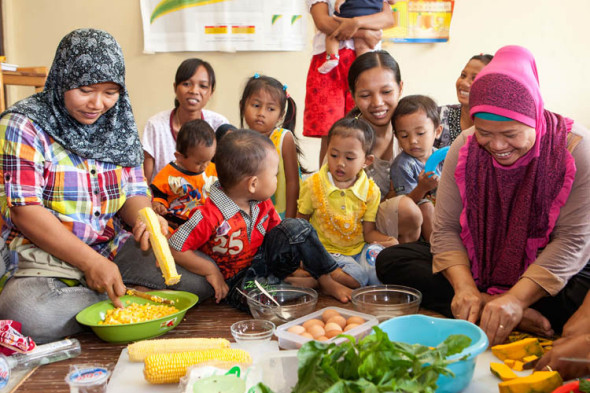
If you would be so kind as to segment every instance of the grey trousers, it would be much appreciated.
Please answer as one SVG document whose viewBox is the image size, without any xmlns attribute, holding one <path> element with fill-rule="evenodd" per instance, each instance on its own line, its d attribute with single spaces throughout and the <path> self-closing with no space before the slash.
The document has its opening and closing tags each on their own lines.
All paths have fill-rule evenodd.
<svg viewBox="0 0 590 393">
<path fill-rule="evenodd" d="M 51 342 L 82 331 L 86 328 L 76 322 L 75 317 L 78 312 L 99 301 L 108 299 L 107 294 L 100 294 L 82 285 L 70 287 L 57 278 L 43 277 L 13 277 L 7 283 L 0 295 L 0 319 L 9 319 L 21 322 L 23 334 L 30 336 L 38 343 Z M 156 267 L 153 252 L 142 252 L 134 239 L 130 238 L 123 246 L 117 255 L 114 261 L 118 266 L 125 285 L 139 285 L 154 289 L 173 289 L 196 293 L 201 301 L 214 295 L 213 289 L 204 277 L 193 274 L 177 265 L 177 270 L 182 277 L 179 283 L 173 286 L 167 287 L 164 282 L 160 269 Z"/>
</svg>

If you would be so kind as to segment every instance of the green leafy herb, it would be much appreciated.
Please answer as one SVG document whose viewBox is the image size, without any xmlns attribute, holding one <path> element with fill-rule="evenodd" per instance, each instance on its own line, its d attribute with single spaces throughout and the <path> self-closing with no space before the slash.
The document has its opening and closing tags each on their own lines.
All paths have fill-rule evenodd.
<svg viewBox="0 0 590 393">
<path fill-rule="evenodd" d="M 436 382 L 440 375 L 454 376 L 452 372 L 445 367 L 452 362 L 445 359 L 460 352 L 471 344 L 471 339 L 464 335 L 451 335 L 434 349 L 418 344 L 414 345 L 390 341 L 388 335 L 378 327 L 374 327 L 375 334 L 369 335 L 357 342 L 354 337 L 345 336 L 350 340 L 339 345 L 333 343 L 326 344 L 312 340 L 304 344 L 298 352 L 299 365 L 298 372 L 298 382 L 291 393 L 377 393 L 381 392 L 416 393 L 434 393 L 437 387 Z M 259 390 L 270 393 L 270 390 Z M 465 359 L 467 355 L 459 360 Z"/>
<path fill-rule="evenodd" d="M 590 380 L 584 379 L 580 379 L 579 382 L 579 391 L 583 393 L 590 393 Z"/>
</svg>

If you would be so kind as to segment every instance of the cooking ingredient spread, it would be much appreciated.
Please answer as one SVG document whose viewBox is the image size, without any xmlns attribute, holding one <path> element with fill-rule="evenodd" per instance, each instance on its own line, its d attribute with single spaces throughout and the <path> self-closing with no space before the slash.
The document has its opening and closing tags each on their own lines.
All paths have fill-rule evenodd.
<svg viewBox="0 0 590 393">
<path fill-rule="evenodd" d="M 347 336 L 350 340 L 339 345 L 310 341 L 304 344 L 298 352 L 299 365 L 297 385 L 293 389 L 293 393 L 370 391 L 415 392 L 433 393 L 436 389 L 436 382 L 440 374 L 453 375 L 446 367 L 450 362 L 447 357 L 461 352 L 471 344 L 471 339 L 465 335 L 451 335 L 436 347 L 432 349 L 423 345 L 394 342 L 378 327 L 373 327 L 375 333 L 367 336 L 357 342 L 353 337 Z M 259 386 L 263 392 L 271 392 L 266 386 Z"/>
<path fill-rule="evenodd" d="M 134 323 L 143 322 L 164 317 L 176 313 L 180 311 L 177 308 L 173 306 L 164 305 L 144 304 L 131 303 L 130 305 L 124 308 L 114 308 L 106 311 L 104 320 L 97 323 L 100 325 L 116 325 Z"/>
</svg>

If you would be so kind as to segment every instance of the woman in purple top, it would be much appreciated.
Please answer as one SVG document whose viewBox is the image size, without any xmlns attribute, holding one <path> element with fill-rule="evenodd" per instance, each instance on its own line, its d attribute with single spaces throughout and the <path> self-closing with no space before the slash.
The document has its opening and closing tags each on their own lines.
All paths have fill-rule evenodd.
<svg viewBox="0 0 590 393">
<path fill-rule="evenodd" d="M 377 273 L 382 282 L 416 287 L 423 292 L 423 306 L 453 317 L 479 323 L 488 336 L 491 345 L 502 343 L 514 328 L 548 336 L 560 332 L 568 319 L 581 304 L 590 286 L 590 222 L 586 213 L 590 210 L 590 133 L 582 126 L 565 117 L 546 110 L 540 92 L 536 65 L 533 56 L 527 49 L 516 46 L 507 46 L 500 49 L 489 64 L 480 72 L 471 87 L 469 103 L 474 126 L 460 134 L 452 145 L 446 158 L 438 189 L 431 246 L 422 243 L 394 246 L 381 252 L 377 259 Z"/>
</svg>

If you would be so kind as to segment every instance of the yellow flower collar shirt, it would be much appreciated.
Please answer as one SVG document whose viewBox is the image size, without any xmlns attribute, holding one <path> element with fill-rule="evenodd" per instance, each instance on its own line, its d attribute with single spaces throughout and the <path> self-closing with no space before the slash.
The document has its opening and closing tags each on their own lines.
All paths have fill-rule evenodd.
<svg viewBox="0 0 590 393">
<path fill-rule="evenodd" d="M 300 191 L 300 197 L 298 201 L 298 209 L 301 214 L 310 215 L 310 222 L 317 232 L 320 240 L 328 252 L 346 255 L 355 255 L 361 252 L 365 244 L 363 233 L 363 221 L 375 222 L 377 212 L 380 200 L 380 190 L 373 180 L 368 178 L 364 170 L 361 170 L 355 183 L 347 189 L 341 189 L 335 186 L 326 164 L 316 173 L 306 179 Z"/>
</svg>

